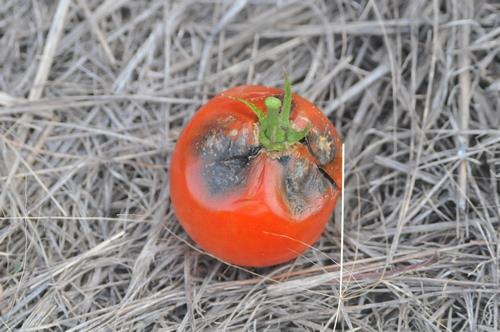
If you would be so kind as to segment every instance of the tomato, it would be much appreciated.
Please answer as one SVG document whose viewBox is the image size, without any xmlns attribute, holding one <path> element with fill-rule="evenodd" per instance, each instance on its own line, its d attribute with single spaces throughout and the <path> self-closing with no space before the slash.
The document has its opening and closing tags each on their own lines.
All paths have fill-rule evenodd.
<svg viewBox="0 0 500 332">
<path fill-rule="evenodd" d="M 290 92 L 290 85 L 286 79 L 285 91 L 275 88 L 251 85 L 232 88 L 223 92 L 207 102 L 194 116 L 184 129 L 177 142 L 172 157 L 169 171 L 171 200 L 174 211 L 184 229 L 197 244 L 209 253 L 228 263 L 251 267 L 260 267 L 274 265 L 293 259 L 302 253 L 318 239 L 332 214 L 341 189 L 341 141 L 334 127 L 327 117 L 311 103 L 303 98 Z"/>
</svg>

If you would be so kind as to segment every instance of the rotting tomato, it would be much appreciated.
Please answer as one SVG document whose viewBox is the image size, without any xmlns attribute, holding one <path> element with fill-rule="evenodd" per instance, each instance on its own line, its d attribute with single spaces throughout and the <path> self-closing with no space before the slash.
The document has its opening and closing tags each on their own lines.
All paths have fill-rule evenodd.
<svg viewBox="0 0 500 332">
<path fill-rule="evenodd" d="M 289 81 L 285 77 L 285 89 L 249 85 L 232 88 L 223 92 L 207 102 L 195 115 L 183 131 L 176 144 L 170 166 L 170 189 L 172 205 L 181 224 L 193 240 L 208 252 L 226 262 L 243 266 L 261 267 L 282 263 L 297 257 L 318 239 L 333 211 L 341 188 L 341 141 L 334 127 L 327 117 L 310 102 L 292 93 Z"/>
</svg>

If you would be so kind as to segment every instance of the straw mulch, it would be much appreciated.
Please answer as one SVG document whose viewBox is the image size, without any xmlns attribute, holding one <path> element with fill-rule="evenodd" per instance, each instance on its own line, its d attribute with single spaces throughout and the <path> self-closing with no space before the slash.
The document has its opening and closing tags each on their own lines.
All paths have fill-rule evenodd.
<svg viewBox="0 0 500 332">
<path fill-rule="evenodd" d="M 499 225 L 500 221 L 500 3 L 486 0 L 407 1 L 387 0 L 334 1 L 198 0 L 179 1 L 75 0 L 41 1 L 2 0 L 0 4 L 0 331 L 313 331 L 498 331 L 500 327 Z M 181 229 L 169 206 L 168 163 L 175 141 L 186 122 L 204 102 L 225 88 L 247 83 L 282 86 L 284 70 L 290 74 L 294 91 L 315 102 L 332 120 L 346 143 L 345 214 L 342 235 L 340 204 L 320 240 L 302 256 L 288 264 L 262 269 L 244 269 L 227 265 L 201 252 Z M 341 238 L 344 244 L 341 264 Z"/>
</svg>

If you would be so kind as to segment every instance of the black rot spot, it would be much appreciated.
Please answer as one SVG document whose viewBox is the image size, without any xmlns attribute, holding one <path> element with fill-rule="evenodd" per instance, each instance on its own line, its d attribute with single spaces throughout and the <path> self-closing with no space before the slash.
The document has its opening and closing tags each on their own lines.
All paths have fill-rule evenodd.
<svg viewBox="0 0 500 332">
<path fill-rule="evenodd" d="M 315 201 L 323 195 L 331 185 L 329 181 L 315 164 L 306 159 L 299 158 L 289 155 L 279 157 L 279 162 L 284 168 L 283 187 L 286 200 L 293 215 L 300 216 L 314 211 L 317 207 Z"/>
<path fill-rule="evenodd" d="M 326 165 L 333 161 L 336 155 L 336 149 L 335 140 L 333 136 L 327 131 L 321 133 L 316 130 L 311 130 L 308 135 L 306 140 L 306 144 L 308 148 L 311 153 L 317 160 L 320 166 Z"/>
<path fill-rule="evenodd" d="M 220 129 L 210 130 L 210 131 L 200 139 L 197 145 L 197 149 L 202 161 L 202 174 L 207 186 L 209 193 L 214 195 L 223 194 L 235 189 L 244 184 L 247 180 L 251 161 L 255 155 L 259 152 L 260 146 L 249 144 L 249 137 L 250 133 L 245 131 L 239 133 L 234 137 L 229 137 Z"/>
</svg>

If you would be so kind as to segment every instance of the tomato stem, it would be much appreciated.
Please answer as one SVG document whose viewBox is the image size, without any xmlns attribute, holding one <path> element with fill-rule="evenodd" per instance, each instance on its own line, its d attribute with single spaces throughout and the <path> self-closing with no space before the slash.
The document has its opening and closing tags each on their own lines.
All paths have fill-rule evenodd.
<svg viewBox="0 0 500 332">
<path fill-rule="evenodd" d="M 272 96 L 268 97 L 263 101 L 267 109 L 267 115 L 257 106 L 248 100 L 232 97 L 230 98 L 244 103 L 257 117 L 259 121 L 259 139 L 260 143 L 266 150 L 273 151 L 282 151 L 306 137 L 310 129 L 310 124 L 304 130 L 295 130 L 291 125 L 290 116 L 292 101 L 291 83 L 285 74 L 284 83 L 284 88 L 283 103 L 279 98 Z"/>
<path fill-rule="evenodd" d="M 266 106 L 268 110 L 272 110 L 278 112 L 282 105 L 281 100 L 275 97 L 267 97 L 265 100 L 265 106 Z"/>
</svg>

